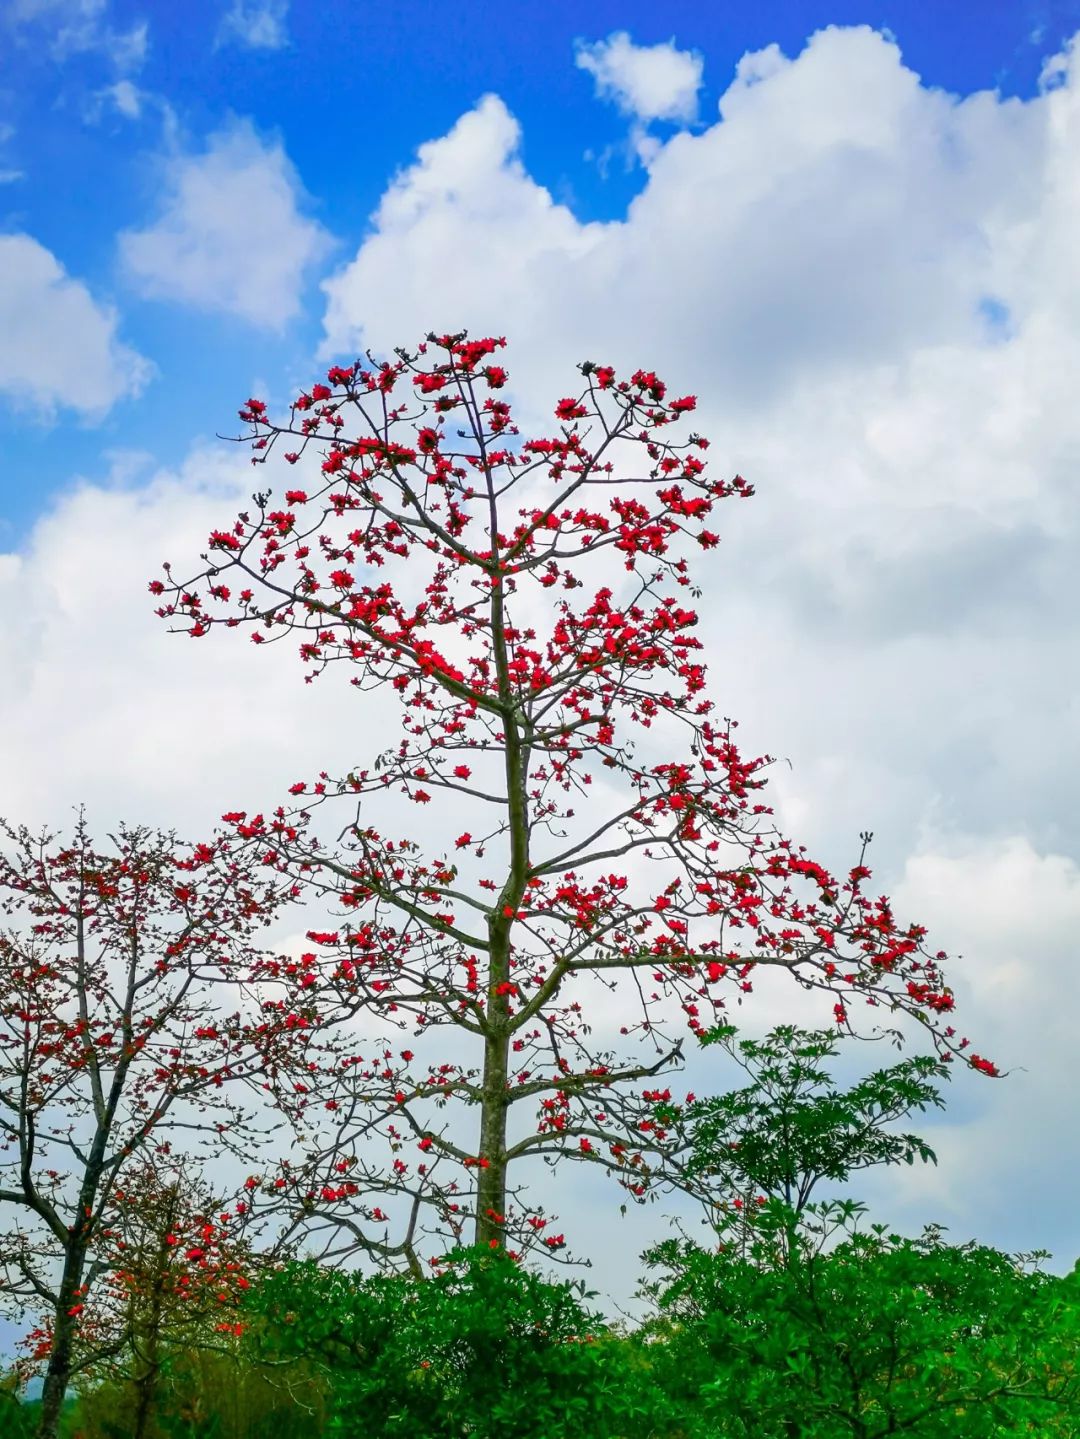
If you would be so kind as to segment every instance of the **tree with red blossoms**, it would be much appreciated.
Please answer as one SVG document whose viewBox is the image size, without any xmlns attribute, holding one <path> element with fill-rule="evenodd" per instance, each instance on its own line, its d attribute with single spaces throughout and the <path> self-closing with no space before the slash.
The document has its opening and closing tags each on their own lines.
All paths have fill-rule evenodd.
<svg viewBox="0 0 1080 1439">
<path fill-rule="evenodd" d="M 674 437 L 696 398 L 671 396 L 655 373 L 584 363 L 574 393 L 557 401 L 553 434 L 523 440 L 511 418 L 501 340 L 436 337 L 391 361 L 336 366 L 277 419 L 254 397 L 239 410 L 260 464 L 281 457 L 301 475 L 278 503 L 264 492 L 229 527 L 213 531 L 198 574 L 151 581 L 160 616 L 196 639 L 219 627 L 247 631 L 252 643 L 296 642 L 309 684 L 334 666 L 347 672 L 365 730 L 391 738 L 340 779 L 310 766 L 270 816 L 228 813 L 239 841 L 336 906 L 339 923 L 307 933 L 311 948 L 293 961 L 314 996 L 305 1092 L 279 1083 L 276 1094 L 306 1138 L 307 1161 L 275 1179 L 252 1175 L 252 1191 L 285 1194 L 298 1220 L 381 1262 L 422 1272 L 417 1242 L 424 1231 L 494 1246 L 562 1248 L 539 1211 L 518 1203 L 519 1160 L 581 1160 L 606 1167 L 637 1200 L 659 1183 L 688 1181 L 673 1134 L 656 1121 L 657 1077 L 679 1066 L 682 1042 L 669 1031 L 678 1016 L 698 1035 L 768 966 L 826 994 L 841 1028 L 857 1002 L 923 1019 L 941 1056 L 963 1055 L 968 1043 L 942 1024 L 954 1001 L 921 926 L 898 924 L 887 898 L 867 898 L 865 856 L 841 879 L 778 833 L 760 796 L 769 757 L 744 758 L 708 696 L 688 555 L 718 545 L 712 517 L 722 501 L 753 494 L 744 480 L 708 477 L 703 436 Z M 597 1040 L 576 991 L 604 986 L 636 1007 L 613 1027 L 642 1037 L 650 1052 L 620 1056 Z M 420 1041 L 448 1027 L 476 1062 L 462 1064 L 446 1049 L 422 1070 L 397 1029 Z M 451 1100 L 480 1111 L 470 1132 L 440 1114 Z M 390 1143 L 389 1165 L 369 1157 L 377 1134 Z M 336 840 L 318 837 L 318 819 L 335 815 Z M 593 1016 L 610 1025 L 616 1010 L 607 1002 Z"/>
<path fill-rule="evenodd" d="M 246 1328 L 237 1312 L 260 1264 L 245 1233 L 248 1207 L 243 1200 L 230 1203 L 213 1194 L 187 1155 L 173 1155 L 168 1144 L 159 1146 L 113 1188 L 109 1228 L 101 1229 L 93 1255 L 105 1259 L 106 1275 L 89 1296 L 81 1318 L 80 1357 L 93 1380 L 111 1379 L 130 1397 L 129 1439 L 142 1439 L 151 1430 L 155 1403 L 165 1362 L 171 1352 L 229 1346 Z"/>
<path fill-rule="evenodd" d="M 13 1218 L 0 1245 L 0 1290 L 11 1303 L 45 1316 L 34 1336 L 34 1362 L 45 1365 L 41 1436 L 55 1436 L 63 1399 L 74 1370 L 102 1353 L 94 1344 L 96 1293 L 124 1264 L 110 1236 L 124 1231 L 125 1187 L 178 1131 L 212 1157 L 229 1152 L 249 1158 L 261 1135 L 238 1086 L 261 1086 L 265 1065 L 283 1062 L 289 1017 L 268 1000 L 266 1012 L 246 1021 L 238 1011 L 223 1013 L 221 999 L 236 1003 L 231 981 L 244 981 L 260 956 L 251 939 L 292 895 L 293 885 L 273 869 L 252 880 L 230 852 L 231 836 L 221 835 L 211 844 L 180 847 L 173 836 L 121 826 L 107 854 L 94 849 L 81 814 L 71 843 L 54 847 L 54 837 L 0 823 L 10 851 L 0 855 L 0 905 L 11 926 L 0 934 L 0 1202 Z"/>
</svg>

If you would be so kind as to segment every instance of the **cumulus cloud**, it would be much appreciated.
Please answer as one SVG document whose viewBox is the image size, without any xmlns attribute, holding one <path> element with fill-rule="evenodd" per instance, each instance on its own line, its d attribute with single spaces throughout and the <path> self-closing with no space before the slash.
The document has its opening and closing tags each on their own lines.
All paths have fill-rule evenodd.
<svg viewBox="0 0 1080 1439">
<path fill-rule="evenodd" d="M 234 44 L 251 49 L 277 50 L 289 44 L 286 23 L 288 9 L 288 0 L 235 0 L 222 19 L 215 46 Z"/>
<path fill-rule="evenodd" d="M 635 159 L 648 166 L 663 147 L 648 128 L 653 121 L 689 123 L 697 119 L 698 93 L 702 85 L 703 61 L 699 54 L 678 49 L 673 40 L 651 46 L 637 46 L 624 30 L 591 45 L 579 40 L 575 47 L 576 65 L 593 76 L 597 97 L 613 101 L 621 112 L 633 120 L 624 154 L 629 166 Z M 621 147 L 609 147 L 598 158 L 602 174 L 610 157 Z"/>
<path fill-rule="evenodd" d="M 394 344 L 435 324 L 529 337 L 513 351 L 523 393 L 559 391 L 577 358 L 650 361 L 701 390 L 704 417 L 718 438 L 716 465 L 741 467 L 759 485 L 759 498 L 731 521 L 753 536 L 787 527 L 753 603 L 789 609 L 802 637 L 811 603 L 816 627 L 857 626 L 864 636 L 942 630 L 931 587 L 946 586 L 945 628 L 987 622 L 983 595 L 994 606 L 1024 572 L 1027 603 L 1043 606 L 1062 575 L 1062 548 L 1075 517 L 1068 478 L 1078 429 L 1068 388 L 1078 280 L 1074 251 L 1076 84 L 1065 85 L 1028 104 L 980 93 L 962 102 L 921 86 L 893 45 L 868 29 L 822 31 L 795 61 L 771 51 L 744 59 L 721 103 L 721 120 L 699 135 L 679 134 L 665 145 L 624 222 L 581 224 L 528 175 L 520 159 L 518 126 L 499 99 L 487 97 L 393 181 L 354 260 L 327 282 L 326 355 Z M 456 257 L 453 292 L 445 284 L 445 257 Z M 646 340 L 640 308 L 650 299 Z M 953 560 L 970 580 L 955 582 Z"/>
<path fill-rule="evenodd" d="M 543 318 L 554 297 L 561 309 L 565 302 L 554 287 L 579 273 L 577 266 L 605 233 L 600 225 L 583 226 L 528 176 L 519 158 L 520 127 L 500 98 L 490 94 L 459 119 L 448 135 L 420 146 L 415 164 L 400 174 L 388 188 L 375 215 L 373 233 L 350 264 L 327 282 L 326 353 L 369 342 L 401 344 L 401 330 L 419 335 L 433 327 L 454 330 L 463 312 L 488 332 L 503 333 L 507 315 L 522 334 L 543 332 L 548 322 Z M 453 245 L 453 287 L 435 282 L 433 266 L 450 254 Z M 397 291 L 393 296 L 376 291 L 389 280 Z"/>
<path fill-rule="evenodd" d="M 204 154 L 180 154 L 168 162 L 160 217 L 146 228 L 126 231 L 120 237 L 120 257 L 129 276 L 144 295 L 234 315 L 259 328 L 278 330 L 299 312 L 305 275 L 329 251 L 330 239 L 320 224 L 300 213 L 305 194 L 300 181 L 280 142 L 261 140 L 248 120 L 237 120 L 211 137 Z"/>
<path fill-rule="evenodd" d="M 958 1239 L 972 1237 L 1015 1252 L 1044 1246 L 1055 1254 L 1051 1269 L 1064 1270 L 1076 1257 L 1075 1237 L 1071 1253 L 1062 1247 L 1062 1237 L 1076 1235 L 1070 1185 L 1052 1182 L 1054 1165 L 1060 1177 L 1071 1172 L 1074 1107 L 1071 1085 L 1063 1081 L 1075 1039 L 1074 1017 L 1080 1004 L 1080 986 L 1071 938 L 1080 922 L 1080 870 L 1072 856 L 1038 850 L 1024 835 L 996 839 L 954 834 L 926 836 L 924 847 L 908 861 L 895 894 L 896 902 L 914 906 L 944 942 L 964 951 L 970 986 L 960 1033 L 972 1035 L 973 1047 L 998 1059 L 1009 1078 L 986 1086 L 951 1086 L 950 1107 L 928 1133 L 939 1159 L 936 1169 L 874 1177 L 867 1201 L 889 1200 L 947 1224 Z M 1039 1205 L 1018 1205 L 1016 1185 L 1021 1174 L 1038 1185 Z M 977 1176 L 978 1204 L 971 1204 Z"/>
<path fill-rule="evenodd" d="M 646 124 L 654 120 L 689 121 L 696 119 L 698 103 L 697 96 L 702 84 L 703 60 L 698 53 L 677 49 L 673 40 L 651 46 L 637 46 L 626 31 L 612 33 L 606 40 L 590 44 L 578 42 L 575 53 L 576 65 L 593 76 L 598 96 L 614 101 L 623 112 Z"/>
<path fill-rule="evenodd" d="M 84 283 L 70 276 L 52 253 L 25 233 L 0 236 L 0 392 L 17 406 L 35 409 L 46 417 L 59 408 L 70 409 L 91 418 L 99 417 L 122 397 L 139 393 L 153 372 L 150 363 L 118 339 L 118 318 L 113 307 L 95 299 Z"/>
<path fill-rule="evenodd" d="M 183 636 L 169 637 L 146 587 L 167 559 L 179 570 L 205 549 L 207 533 L 249 503 L 253 482 L 249 459 L 225 446 L 197 446 L 176 469 L 155 468 L 148 455 L 116 454 L 105 478 L 77 478 L 35 527 L 25 548 L 0 564 L 0 609 L 14 620 L 0 632 L 0 663 L 7 678 L 0 706 L 3 812 L 26 823 L 64 826 L 72 805 L 84 800 L 95 832 L 103 833 L 120 819 L 177 828 L 191 837 L 210 828 L 226 808 L 259 807 L 285 787 L 306 750 L 305 726 L 314 721 L 312 691 L 299 682 L 295 649 L 279 647 L 267 657 L 250 644 L 196 645 Z"/>
</svg>

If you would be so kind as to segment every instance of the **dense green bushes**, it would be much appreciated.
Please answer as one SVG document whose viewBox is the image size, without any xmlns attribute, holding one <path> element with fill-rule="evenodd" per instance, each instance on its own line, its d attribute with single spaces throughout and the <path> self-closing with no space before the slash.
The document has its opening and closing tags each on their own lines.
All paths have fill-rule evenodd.
<svg viewBox="0 0 1080 1439">
<path fill-rule="evenodd" d="M 730 1249 L 708 1252 L 686 1241 L 669 1240 L 650 1251 L 649 1260 L 667 1273 L 667 1283 L 654 1287 L 663 1317 L 646 1326 L 659 1338 L 657 1376 L 676 1408 L 695 1414 L 701 1433 L 751 1439 L 790 1435 L 871 1439 L 902 1433 L 924 1439 L 986 1439 L 1009 1435 L 1076 1435 L 1080 1404 L 1075 1365 L 1080 1348 L 1080 1291 L 1075 1273 L 1066 1280 L 1025 1271 L 1024 1264 L 985 1246 L 944 1246 L 933 1229 L 914 1241 L 874 1229 L 872 1235 L 853 1233 L 834 1248 L 786 1266 L 760 1266 Z M 821 1205 L 819 1228 L 850 1223 L 860 1205 Z M 769 1237 L 789 1220 L 782 1202 L 771 1201 L 756 1222 Z"/>
<path fill-rule="evenodd" d="M 719 1176 L 734 1198 L 711 1211 L 712 1243 L 706 1247 L 676 1234 L 645 1252 L 647 1320 L 630 1332 L 607 1323 L 579 1282 L 549 1283 L 496 1248 L 459 1249 L 422 1281 L 405 1275 L 361 1276 L 297 1260 L 265 1270 L 246 1295 L 241 1324 L 212 1325 L 199 1346 L 169 1348 L 144 1439 L 562 1439 L 1022 1439 L 1074 1439 L 1080 1428 L 1080 1265 L 1064 1279 L 1032 1269 L 1041 1254 L 1012 1257 L 978 1244 L 946 1245 L 934 1225 L 913 1241 L 876 1224 L 859 1230 L 865 1206 L 846 1200 L 813 1205 L 808 1198 L 819 1177 L 843 1181 L 854 1168 L 934 1157 L 918 1137 L 886 1135 L 883 1126 L 938 1099 L 927 1077 L 939 1067 L 929 1060 L 904 1061 L 838 1093 L 818 1062 L 836 1053 L 836 1035 L 785 1028 L 737 1048 L 753 1082 L 748 1089 L 680 1108 L 657 1098 L 658 1120 L 685 1130 L 693 1169 Z M 136 1383 L 115 1370 L 83 1381 L 77 1403 L 65 1420 L 64 1439 L 131 1439 Z M 27 1414 L 10 1403 L 0 1417 L 1 1439 L 33 1433 Z M 709 1039 L 730 1045 L 734 1031 L 725 1026 Z"/>
<path fill-rule="evenodd" d="M 852 1234 L 830 1251 L 785 1268 L 673 1238 L 649 1251 L 655 1313 L 629 1334 L 607 1324 L 569 1283 L 549 1284 L 501 1255 L 469 1249 L 432 1280 L 344 1275 L 307 1262 L 283 1267 L 266 1282 L 249 1312 L 250 1327 L 233 1351 L 173 1354 L 158 1393 L 149 1439 L 385 1439 L 395 1435 L 455 1439 L 856 1439 L 902 1434 L 915 1439 L 989 1439 L 1001 1436 L 1069 1437 L 1077 1434 L 1080 1278 L 1031 1274 L 999 1252 L 971 1245 L 946 1247 L 932 1231 L 916 1241 L 876 1233 Z M 134 1393 L 114 1380 L 86 1386 L 65 1422 L 65 1439 L 127 1439 Z M 769 1204 L 754 1218 L 766 1252 L 772 1228 L 787 1221 L 780 1204 Z M 851 1222 L 859 1206 L 824 1206 L 817 1220 Z M 4 1436 L 26 1434 L 9 1420 Z"/>
<path fill-rule="evenodd" d="M 313 1264 L 284 1269 L 260 1290 L 259 1304 L 264 1318 L 253 1327 L 254 1341 L 261 1356 L 314 1358 L 332 1377 L 334 1434 L 424 1435 L 434 1439 L 489 1433 L 516 1439 L 542 1434 L 552 1439 L 591 1433 L 645 1435 L 655 1432 L 664 1407 L 662 1396 L 637 1381 L 642 1371 L 631 1346 L 612 1332 L 602 1316 L 586 1308 L 569 1283 L 551 1284 L 518 1267 L 503 1253 L 474 1249 L 462 1252 L 438 1275 L 422 1284 L 405 1277 L 368 1279 L 322 1272 Z"/>
</svg>

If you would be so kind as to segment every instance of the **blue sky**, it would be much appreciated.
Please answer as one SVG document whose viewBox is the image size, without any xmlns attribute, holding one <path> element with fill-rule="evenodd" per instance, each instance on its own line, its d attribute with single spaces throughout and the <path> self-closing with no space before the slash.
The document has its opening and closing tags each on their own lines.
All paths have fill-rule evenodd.
<svg viewBox="0 0 1080 1439">
<path fill-rule="evenodd" d="M 1080 1164 L 1072 1091 L 1080 886 L 1080 714 L 1074 680 L 1080 637 L 1075 601 L 1080 443 L 1074 383 L 1080 352 L 1080 1 L 940 4 L 393 4 L 330 7 L 262 0 L 142 7 L 113 0 L 6 0 L 0 10 L 0 518 L 0 809 L 15 821 L 61 824 L 81 799 L 100 833 L 121 816 L 200 833 L 225 809 L 275 804 L 317 729 L 327 769 L 354 764 L 366 729 L 348 695 L 302 693 L 291 662 L 169 640 L 149 611 L 144 583 L 162 559 L 197 554 L 209 528 L 230 519 L 252 486 L 242 455 L 217 442 L 250 392 L 279 404 L 336 358 L 412 342 L 430 327 L 504 333 L 522 412 L 540 420 L 582 358 L 653 366 L 698 397 L 717 468 L 744 473 L 759 489 L 706 565 L 713 681 L 751 751 L 781 755 L 773 796 L 782 824 L 835 868 L 853 862 L 860 829 L 875 831 L 875 873 L 958 960 L 952 976 L 968 1031 L 1013 1077 L 953 1082 L 946 1114 L 922 1125 L 942 1160 L 938 1170 L 868 1178 L 858 1189 L 880 1213 L 915 1234 L 930 1219 L 1008 1250 L 1048 1247 L 1061 1273 L 1080 1255 L 1074 1200 Z M 601 1194 L 584 1177 L 574 1195 L 597 1252 L 599 1286 L 615 1293 L 626 1274 L 618 1250 L 649 1242 L 648 1214 L 613 1247 Z M 821 1022 L 803 997 L 765 987 L 740 1023 Z"/>
<path fill-rule="evenodd" d="M 501 96 L 522 126 L 522 155 L 531 175 L 581 220 L 618 220 L 645 181 L 644 171 L 617 154 L 626 137 L 626 113 L 598 98 L 591 75 L 574 63 L 576 48 L 625 29 L 640 47 L 674 40 L 703 58 L 699 124 L 714 111 L 741 55 L 774 43 L 791 56 L 822 26 L 870 25 L 895 34 L 906 62 L 927 84 L 960 94 L 994 87 L 1003 97 L 1035 95 L 1041 66 L 1080 22 L 1080 0 L 1017 0 L 1013 3 L 759 4 L 678 3 L 655 7 L 620 4 L 515 3 L 478 9 L 412 1 L 376 7 L 205 3 L 152 7 L 87 0 L 9 0 L 4 7 L 10 66 L 0 94 L 0 170 L 19 175 L 0 190 L 0 225 L 32 236 L 102 303 L 119 308 L 121 338 L 156 368 L 137 400 L 121 400 L 90 428 L 60 405 L 59 425 L 3 408 L 2 534 L 23 535 L 44 495 L 68 483 L 72 468 L 100 474 L 105 449 L 148 450 L 161 460 L 180 456 L 194 432 L 209 432 L 229 419 L 238 377 L 255 372 L 272 377 L 304 363 L 320 336 L 317 280 L 361 238 L 388 180 L 425 140 L 447 132 L 460 113 L 489 91 Z M 280 138 L 306 192 L 300 208 L 326 231 L 323 261 L 297 273 L 298 312 L 281 328 L 268 330 L 219 313 L 146 299 L 118 255 L 118 233 L 145 225 L 160 199 L 166 155 L 196 152 L 223 126 L 242 116 L 267 141 Z M 669 136 L 679 123 L 660 120 L 655 133 Z"/>
</svg>

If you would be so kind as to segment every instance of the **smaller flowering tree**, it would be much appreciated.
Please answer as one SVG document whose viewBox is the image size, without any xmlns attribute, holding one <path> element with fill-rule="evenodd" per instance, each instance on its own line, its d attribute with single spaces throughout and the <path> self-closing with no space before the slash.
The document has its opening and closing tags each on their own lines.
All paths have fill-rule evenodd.
<svg viewBox="0 0 1080 1439">
<path fill-rule="evenodd" d="M 91 1357 L 102 1310 L 95 1291 L 106 1276 L 121 1284 L 124 1234 L 130 1219 L 128 1195 L 147 1183 L 147 1161 L 161 1162 L 172 1132 L 202 1141 L 205 1151 L 249 1156 L 262 1137 L 242 1100 L 244 1083 L 261 1088 L 264 1065 L 283 1062 L 286 1014 L 274 1006 L 246 1021 L 239 1011 L 222 1013 L 223 981 L 243 981 L 260 956 L 251 939 L 293 892 L 272 869 L 253 881 L 233 859 L 225 835 L 208 844 L 180 847 L 173 836 L 121 826 L 108 854 L 95 850 L 81 814 L 71 843 L 54 847 L 54 837 L 0 823 L 11 852 L 0 855 L 0 909 L 12 925 L 0 935 L 0 1201 L 11 1218 L 0 1247 L 0 1292 L 10 1303 L 46 1316 L 34 1338 L 31 1361 L 45 1367 L 41 1436 L 52 1439 L 80 1348 Z"/>
<path fill-rule="evenodd" d="M 123 1385 L 131 1395 L 130 1439 L 144 1439 L 152 1419 L 154 1402 L 165 1363 L 176 1350 L 228 1345 L 245 1330 L 236 1310 L 251 1286 L 250 1274 L 260 1263 L 245 1234 L 248 1207 L 242 1199 L 229 1207 L 209 1190 L 187 1156 L 173 1157 L 167 1144 L 158 1147 L 114 1187 L 108 1225 L 100 1230 L 93 1250 L 106 1266 L 103 1278 L 88 1297 L 79 1331 L 79 1362 L 97 1382 L 106 1377 Z"/>
</svg>

